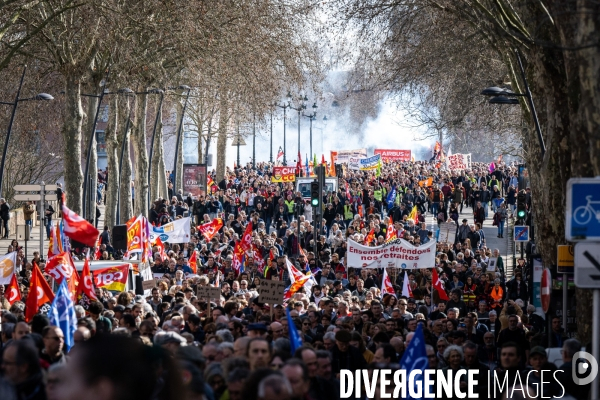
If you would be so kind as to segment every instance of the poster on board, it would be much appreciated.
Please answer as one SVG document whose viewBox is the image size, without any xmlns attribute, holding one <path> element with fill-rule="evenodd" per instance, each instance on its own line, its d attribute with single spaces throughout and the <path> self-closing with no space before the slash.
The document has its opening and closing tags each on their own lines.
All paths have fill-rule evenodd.
<svg viewBox="0 0 600 400">
<path fill-rule="evenodd" d="M 196 197 L 205 195 L 207 184 L 207 168 L 206 164 L 183 164 L 183 188 L 184 198 L 189 193 Z"/>
</svg>

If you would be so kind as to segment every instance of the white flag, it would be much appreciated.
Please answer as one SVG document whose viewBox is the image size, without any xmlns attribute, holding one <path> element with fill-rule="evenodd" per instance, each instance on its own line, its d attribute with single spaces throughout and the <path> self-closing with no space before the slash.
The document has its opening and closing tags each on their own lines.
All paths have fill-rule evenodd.
<svg viewBox="0 0 600 400">
<path fill-rule="evenodd" d="M 11 278 L 15 272 L 15 268 L 17 263 L 17 251 L 10 253 L 0 257 L 0 285 L 7 285 L 11 283 Z"/>
<path fill-rule="evenodd" d="M 405 271 L 404 276 L 402 292 L 402 296 L 404 296 L 408 298 L 412 298 L 413 296 L 412 291 L 409 284 L 409 280 L 408 276 L 407 271 Z"/>
</svg>

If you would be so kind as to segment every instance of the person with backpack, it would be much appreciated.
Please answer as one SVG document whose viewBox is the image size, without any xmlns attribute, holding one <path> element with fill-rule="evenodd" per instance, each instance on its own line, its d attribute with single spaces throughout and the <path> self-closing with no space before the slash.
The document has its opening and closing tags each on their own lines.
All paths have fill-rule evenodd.
<svg viewBox="0 0 600 400">
<path fill-rule="evenodd" d="M 500 206 L 496 211 L 494 215 L 493 225 L 498 227 L 498 238 L 503 238 L 504 229 L 504 225 L 507 218 L 507 213 L 506 204 L 503 202 Z"/>
<path fill-rule="evenodd" d="M 444 202 L 444 196 L 440 189 L 436 186 L 433 190 L 430 198 L 432 203 L 432 211 L 433 215 L 438 215 L 438 212 L 440 204 Z"/>
</svg>

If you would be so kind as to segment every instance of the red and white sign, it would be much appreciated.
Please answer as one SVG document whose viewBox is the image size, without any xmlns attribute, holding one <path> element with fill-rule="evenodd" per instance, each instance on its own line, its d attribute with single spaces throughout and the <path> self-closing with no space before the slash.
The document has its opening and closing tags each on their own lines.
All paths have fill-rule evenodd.
<svg viewBox="0 0 600 400">
<path fill-rule="evenodd" d="M 447 157 L 446 161 L 448 169 L 453 170 L 463 170 L 470 169 L 471 159 L 471 154 L 454 154 Z"/>
<path fill-rule="evenodd" d="M 550 304 L 551 293 L 552 287 L 552 279 L 550 270 L 548 268 L 544 268 L 542 272 L 541 285 L 541 297 L 542 309 L 544 313 L 548 312 Z M 566 285 L 566 282 L 562 283 Z"/>
<path fill-rule="evenodd" d="M 381 154 L 382 161 L 411 161 L 411 150 L 398 150 L 378 149 L 374 149 L 374 155 Z"/>
<path fill-rule="evenodd" d="M 350 239 L 348 241 L 348 249 L 346 254 L 347 262 L 347 267 L 358 268 L 385 268 L 392 267 L 406 269 L 412 269 L 431 268 L 435 265 L 436 241 L 433 240 L 423 245 L 416 247 L 404 240 L 400 239 L 376 247 L 364 246 Z"/>
</svg>

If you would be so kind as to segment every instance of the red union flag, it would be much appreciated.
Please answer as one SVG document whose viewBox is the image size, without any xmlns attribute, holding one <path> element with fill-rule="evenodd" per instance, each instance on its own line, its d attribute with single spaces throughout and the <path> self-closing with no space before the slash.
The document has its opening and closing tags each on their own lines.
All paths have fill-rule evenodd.
<svg viewBox="0 0 600 400">
<path fill-rule="evenodd" d="M 14 275 L 13 273 L 11 282 L 8 288 L 8 292 L 7 297 L 6 297 L 10 305 L 14 304 L 16 301 L 20 301 L 21 300 L 21 296 L 17 279 L 15 273 Z"/>
<path fill-rule="evenodd" d="M 382 281 L 381 293 L 382 295 L 386 294 L 390 294 L 396 297 L 396 295 L 395 291 L 393 287 L 386 268 L 384 268 L 384 273 Z"/>
<path fill-rule="evenodd" d="M 51 276 L 56 282 L 59 286 L 64 278 L 69 279 L 73 276 L 74 272 L 74 267 L 72 259 L 69 253 L 63 252 L 48 259 L 44 272 Z"/>
<path fill-rule="evenodd" d="M 93 276 L 96 287 L 100 288 L 104 288 L 111 291 L 117 291 L 121 292 L 125 290 L 128 276 L 128 272 L 130 264 L 124 264 L 124 265 L 102 269 L 93 272 Z"/>
<path fill-rule="evenodd" d="M 94 291 L 92 277 L 90 273 L 89 259 L 86 257 L 82 272 L 80 282 L 77 288 L 76 298 L 79 299 L 83 295 L 87 296 L 87 298 L 93 300 L 97 301 L 98 300 L 96 296 Z"/>
<path fill-rule="evenodd" d="M 65 206 L 65 205 L 62 206 L 64 229 L 65 235 L 74 240 L 88 247 L 93 248 L 99 235 L 99 231 L 95 227 Z"/>
<path fill-rule="evenodd" d="M 374 149 L 374 155 L 381 154 L 381 159 L 384 161 L 411 161 L 411 150 L 396 150 L 378 149 Z"/>
<path fill-rule="evenodd" d="M 251 248 L 252 244 L 252 230 L 253 228 L 252 221 L 250 221 L 247 226 L 245 232 L 242 237 L 240 241 L 240 246 L 243 250 L 245 252 L 249 250 Z"/>
<path fill-rule="evenodd" d="M 204 224 L 197 227 L 201 234 L 205 237 L 207 241 L 210 241 L 218 232 L 223 226 L 223 220 L 220 218 L 216 218 L 212 221 Z"/>
</svg>

